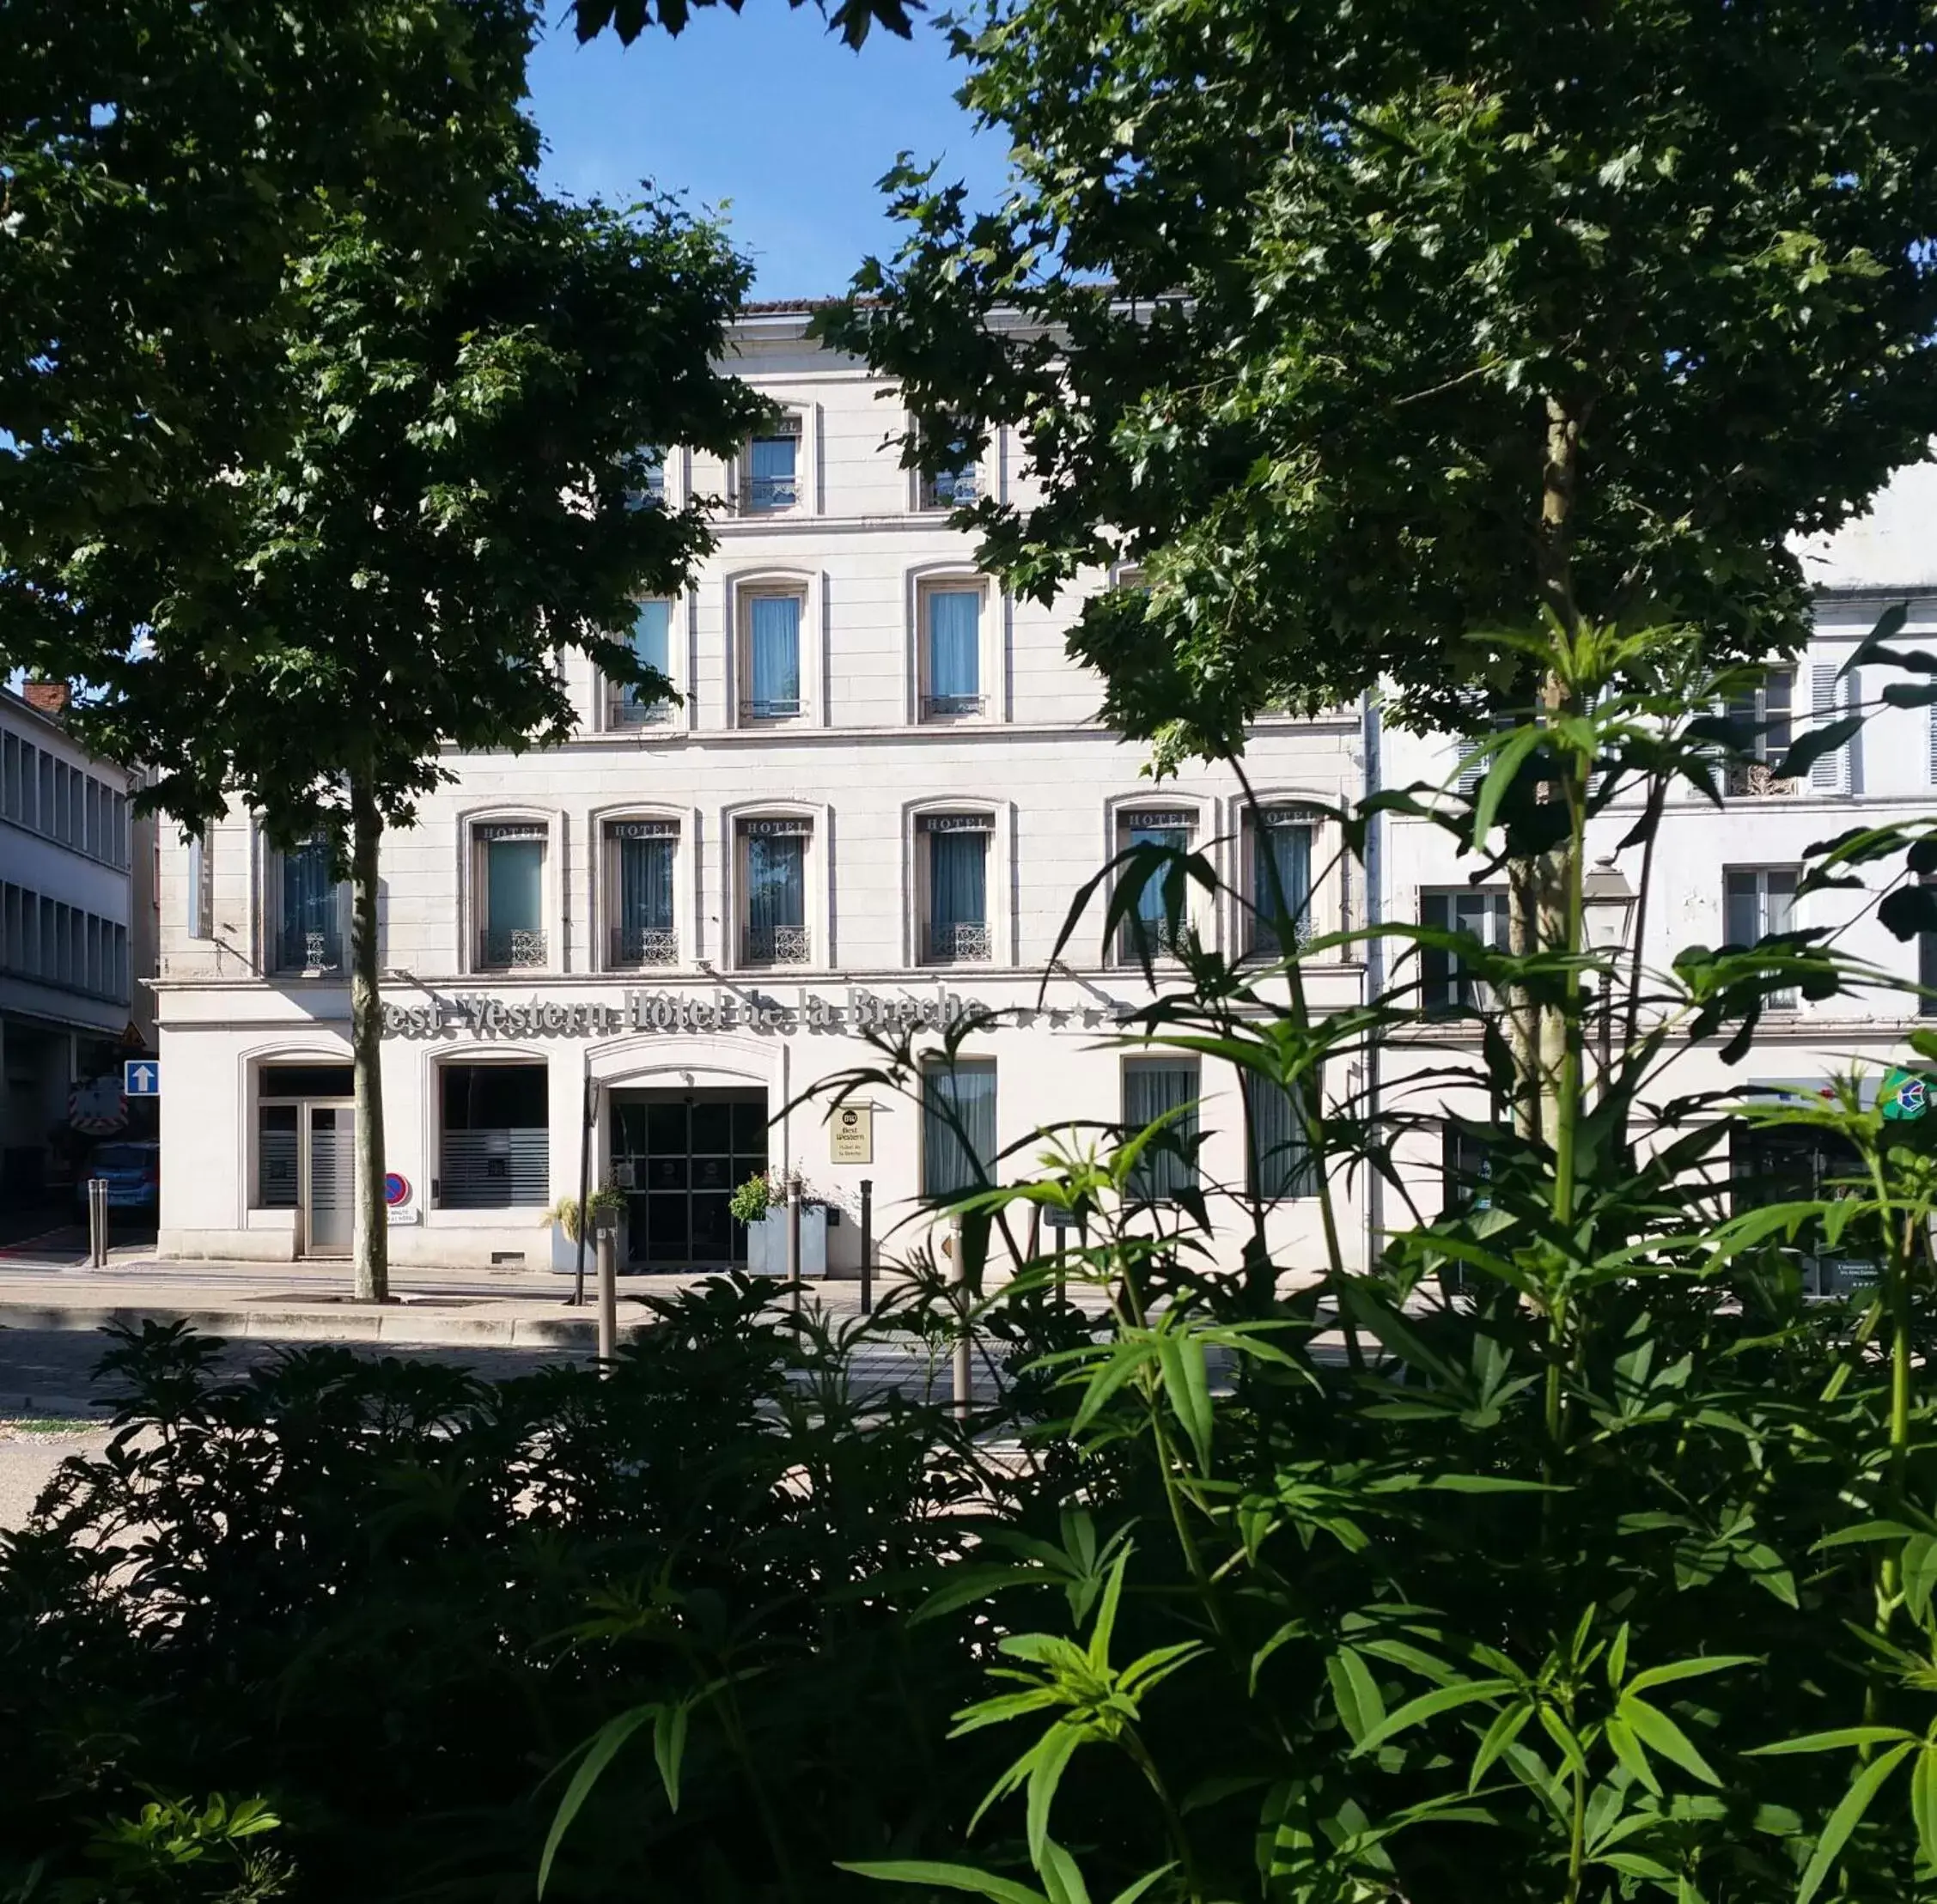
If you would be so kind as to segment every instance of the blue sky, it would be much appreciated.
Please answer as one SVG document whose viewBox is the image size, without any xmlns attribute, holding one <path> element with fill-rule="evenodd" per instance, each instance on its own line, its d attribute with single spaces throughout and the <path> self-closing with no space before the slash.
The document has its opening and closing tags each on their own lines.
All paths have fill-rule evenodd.
<svg viewBox="0 0 1937 1904">
<path fill-rule="evenodd" d="M 545 182 L 563 192 L 622 200 L 635 196 L 639 179 L 685 192 L 695 206 L 724 207 L 734 242 L 754 255 L 757 299 L 820 295 L 843 291 L 865 253 L 886 252 L 898 241 L 875 185 L 902 149 L 944 161 L 943 177 L 967 180 L 975 204 L 993 203 L 1002 181 L 1004 144 L 1000 137 L 978 136 L 952 95 L 960 79 L 938 30 L 918 22 L 912 44 L 875 30 L 858 53 L 829 33 L 813 5 L 791 9 L 779 0 L 750 0 L 740 16 L 716 5 L 697 9 L 691 25 L 676 40 L 650 28 L 627 49 L 608 33 L 582 47 L 561 27 L 540 46 L 531 65 L 532 111 L 548 143 Z"/>
</svg>

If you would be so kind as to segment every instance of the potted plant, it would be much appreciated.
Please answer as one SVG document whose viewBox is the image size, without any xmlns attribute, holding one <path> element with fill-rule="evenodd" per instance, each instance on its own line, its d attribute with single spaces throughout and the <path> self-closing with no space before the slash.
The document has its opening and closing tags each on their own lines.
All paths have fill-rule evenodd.
<svg viewBox="0 0 1937 1904">
<path fill-rule="evenodd" d="M 746 1228 L 749 1273 L 784 1275 L 787 1268 L 789 1179 L 784 1172 L 771 1170 L 750 1177 L 734 1191 L 729 1206 L 733 1217 Z M 802 1279 L 825 1277 L 826 1271 L 826 1232 L 828 1214 L 825 1202 L 801 1182 L 800 1274 Z"/>
<path fill-rule="evenodd" d="M 576 1267 L 581 1216 L 579 1200 L 572 1195 L 563 1195 L 545 1213 L 540 1221 L 554 1231 L 553 1268 L 570 1269 Z M 602 1214 L 614 1212 L 623 1230 L 628 1203 L 626 1193 L 609 1180 L 592 1191 L 587 1201 L 594 1232 Z M 625 1254 L 623 1235 L 618 1244 L 618 1259 L 623 1264 Z M 588 1232 L 588 1253 L 591 1248 L 591 1233 Z"/>
</svg>

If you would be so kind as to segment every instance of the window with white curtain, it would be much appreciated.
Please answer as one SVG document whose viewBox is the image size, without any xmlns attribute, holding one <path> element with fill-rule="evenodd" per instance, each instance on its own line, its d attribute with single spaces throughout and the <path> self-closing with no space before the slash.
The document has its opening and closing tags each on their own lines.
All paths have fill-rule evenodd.
<svg viewBox="0 0 1937 1904">
<path fill-rule="evenodd" d="M 990 1185 L 996 1154 L 996 1067 L 994 1060 L 956 1058 L 928 1064 L 923 1074 L 923 1195 L 932 1201 L 947 1201 Z"/>
<path fill-rule="evenodd" d="M 801 631 L 805 606 L 805 593 L 797 590 L 782 591 L 748 591 L 741 600 L 741 678 L 740 716 L 743 721 L 790 720 L 801 714 Z"/>
<path fill-rule="evenodd" d="M 744 509 L 750 514 L 777 513 L 795 508 L 801 500 L 800 466 L 802 428 L 800 415 L 789 411 L 754 435 L 748 441 L 742 480 Z"/>
<path fill-rule="evenodd" d="M 1275 957 L 1307 941 L 1311 936 L 1312 862 L 1314 829 L 1308 814 L 1294 808 L 1269 807 L 1258 811 L 1250 825 L 1250 905 L 1246 951 Z"/>
<path fill-rule="evenodd" d="M 993 817 L 984 812 L 920 815 L 917 823 L 917 843 L 923 863 L 921 961 L 926 964 L 990 960 L 992 952 L 988 901 L 990 849 L 993 836 Z"/>
<path fill-rule="evenodd" d="M 807 912 L 807 858 L 812 839 L 812 822 L 805 818 L 785 817 L 743 818 L 739 826 L 739 861 L 741 893 L 740 960 L 751 966 L 807 963 L 811 956 L 811 937 Z"/>
<path fill-rule="evenodd" d="M 668 599 L 653 599 L 638 604 L 629 642 L 634 660 L 670 683 L 673 674 L 671 654 L 673 605 Z M 615 727 L 664 724 L 672 720 L 673 703 L 633 683 L 618 683 L 609 703 L 609 723 Z"/>
<path fill-rule="evenodd" d="M 333 877 L 328 841 L 318 838 L 289 849 L 270 851 L 268 862 L 274 970 L 287 974 L 338 972 L 344 967 L 345 886 Z"/>
<path fill-rule="evenodd" d="M 481 823 L 472 827 L 473 873 L 478 970 L 541 969 L 548 959 L 545 897 L 548 828 L 538 821 Z"/>
<path fill-rule="evenodd" d="M 926 586 L 920 591 L 921 637 L 921 715 L 923 721 L 953 720 L 982 715 L 985 707 L 982 675 L 984 591 L 978 586 L 937 585 Z"/>
<path fill-rule="evenodd" d="M 1163 1129 L 1152 1137 L 1132 1172 L 1129 1186 L 1131 1195 L 1144 1201 L 1166 1201 L 1196 1186 L 1200 1074 L 1196 1060 L 1168 1056 L 1126 1059 L 1123 1072 L 1124 1122 L 1126 1137 L 1133 1137 L 1166 1117 Z"/>
<path fill-rule="evenodd" d="M 614 970 L 677 964 L 679 955 L 674 890 L 680 827 L 675 819 L 609 820 L 605 828 L 606 886 L 608 920 L 608 965 Z"/>
<path fill-rule="evenodd" d="M 1255 1200 L 1270 1201 L 1314 1196 L 1318 1191 L 1318 1181 L 1298 1092 L 1275 1080 L 1248 1071 L 1242 1075 L 1247 1129 L 1247 1193 Z"/>
</svg>

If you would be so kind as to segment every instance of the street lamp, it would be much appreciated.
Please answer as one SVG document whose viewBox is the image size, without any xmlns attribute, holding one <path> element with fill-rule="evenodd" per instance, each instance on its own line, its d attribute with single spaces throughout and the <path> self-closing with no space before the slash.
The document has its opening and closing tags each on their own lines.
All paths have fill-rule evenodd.
<svg viewBox="0 0 1937 1904">
<path fill-rule="evenodd" d="M 1611 1062 L 1613 975 L 1618 956 L 1625 948 L 1637 905 L 1637 896 L 1610 855 L 1599 858 L 1582 882 L 1584 931 L 1589 950 L 1608 956 L 1607 970 L 1602 980 L 1599 1035 L 1599 1062 L 1602 1090 L 1605 1089 Z"/>
</svg>

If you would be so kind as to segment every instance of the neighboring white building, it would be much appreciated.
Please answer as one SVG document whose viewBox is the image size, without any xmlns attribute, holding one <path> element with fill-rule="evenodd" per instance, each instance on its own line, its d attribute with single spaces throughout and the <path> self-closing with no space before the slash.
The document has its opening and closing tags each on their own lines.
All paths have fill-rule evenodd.
<svg viewBox="0 0 1937 1904">
<path fill-rule="evenodd" d="M 70 1102 L 75 1086 L 97 1079 L 119 1080 L 131 1000 L 130 782 L 125 773 L 94 757 L 70 735 L 59 717 L 66 690 L 29 685 L 23 697 L 0 687 L 0 1207 L 25 1208 L 64 1184 L 90 1136 L 74 1128 Z"/>
<path fill-rule="evenodd" d="M 926 1022 L 972 1005 L 999 1014 L 932 1091 L 950 1091 L 978 1147 L 1015 1144 L 1045 1123 L 1142 1116 L 1202 1094 L 1204 1181 L 1276 1191 L 1268 1227 L 1288 1260 L 1316 1259 L 1317 1205 L 1273 1130 L 1282 1106 L 1259 1106 L 1266 1160 L 1251 1173 L 1233 1080 L 1185 1062 L 1138 1061 L 1104 1042 L 1118 1013 L 1147 995 L 1136 968 L 1101 943 L 1099 906 L 1044 990 L 1042 976 L 1077 887 L 1138 832 L 1209 844 L 1246 887 L 1258 854 L 1232 773 L 1204 770 L 1154 784 L 1141 754 L 1094 722 L 1099 686 L 1064 654 L 1065 616 L 1013 599 L 973 569 L 972 540 L 946 525 L 958 484 L 1012 493 L 1012 447 L 1001 438 L 978 468 L 925 487 L 902 467 L 881 381 L 811 343 L 797 306 L 748 318 L 734 368 L 786 407 L 788 423 L 729 465 L 676 451 L 664 464 L 667 496 L 725 496 L 719 548 L 685 597 L 642 605 L 638 641 L 685 698 L 646 717 L 583 669 L 573 681 L 584 725 L 572 745 L 544 753 L 451 757 L 454 777 L 382 857 L 387 1164 L 399 1180 L 392 1250 L 399 1264 L 562 1262 L 543 1210 L 578 1187 L 586 1085 L 594 1093 L 592 1177 L 630 1189 L 626 1255 L 643 1268 L 727 1264 L 746 1252 L 726 1201 L 762 1165 L 793 1166 L 844 1215 L 826 1241 L 836 1271 L 856 1265 L 858 1185 L 873 1180 L 880 1237 L 959 1174 L 947 1124 L 871 1089 L 871 1160 L 837 1161 L 823 1106 L 783 1109 L 813 1083 L 874 1059 L 856 1023 Z M 346 1251 L 350 1120 L 345 905 L 311 855 L 280 855 L 239 815 L 190 848 L 163 841 L 160 1042 L 163 1077 L 162 1250 L 277 1260 Z M 1322 932 L 1360 914 L 1327 828 L 1306 809 L 1350 800 L 1362 782 L 1357 714 L 1269 724 L 1256 735 L 1246 770 L 1272 816 L 1264 843 L 1287 873 L 1320 868 L 1311 913 Z M 1229 946 L 1244 929 L 1239 907 L 1200 905 L 1199 934 Z M 1323 1007 L 1357 999 L 1361 970 L 1342 961 L 1315 982 Z"/>
</svg>

